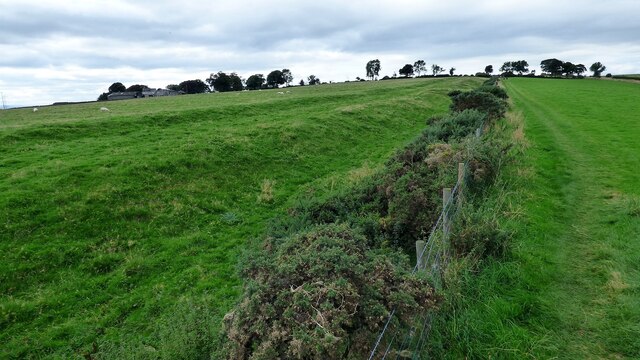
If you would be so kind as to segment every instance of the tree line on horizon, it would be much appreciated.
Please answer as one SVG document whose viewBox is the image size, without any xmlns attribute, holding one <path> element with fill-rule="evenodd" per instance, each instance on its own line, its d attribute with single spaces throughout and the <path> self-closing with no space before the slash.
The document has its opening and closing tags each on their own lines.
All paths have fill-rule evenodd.
<svg viewBox="0 0 640 360">
<path fill-rule="evenodd" d="M 222 71 L 211 73 L 209 77 L 203 81 L 199 79 L 187 80 L 177 84 L 170 84 L 165 87 L 169 90 L 179 91 L 186 94 L 196 94 L 201 93 L 269 89 L 277 88 L 282 85 L 291 86 L 294 77 L 290 70 L 285 68 L 281 70 L 273 70 L 266 77 L 262 74 L 254 74 L 243 80 L 235 71 L 228 74 Z M 443 74 L 447 69 L 437 64 L 433 64 L 428 68 L 424 60 L 418 60 L 411 64 L 406 64 L 391 76 L 385 76 L 379 80 L 397 79 L 400 73 L 401 78 L 422 77 L 455 76 L 456 67 L 452 67 L 448 69 L 448 74 Z M 567 62 L 554 58 L 541 60 L 542 77 L 576 77 L 581 78 L 587 70 L 586 65 Z M 515 76 L 535 76 L 535 70 L 529 70 L 529 63 L 525 60 L 517 60 L 515 61 L 507 61 L 499 68 L 500 76 L 508 77 Z M 127 87 L 120 82 L 115 82 L 108 88 L 108 92 L 100 94 L 98 101 L 107 100 L 109 94 L 120 92 L 140 92 L 149 87 L 145 85 L 137 84 Z M 377 80 L 382 69 L 380 59 L 374 59 L 367 62 L 365 68 L 367 78 L 372 81 Z M 600 62 L 595 62 L 589 68 L 594 77 L 599 77 L 607 68 Z M 303 78 L 298 84 L 300 86 L 321 84 L 320 79 L 314 75 L 309 75 L 306 83 Z M 494 70 L 493 65 L 487 65 L 483 72 L 479 72 L 472 76 L 492 77 Z M 356 76 L 356 81 L 364 81 L 366 80 Z M 431 75 L 427 75 L 430 69 Z"/>
</svg>

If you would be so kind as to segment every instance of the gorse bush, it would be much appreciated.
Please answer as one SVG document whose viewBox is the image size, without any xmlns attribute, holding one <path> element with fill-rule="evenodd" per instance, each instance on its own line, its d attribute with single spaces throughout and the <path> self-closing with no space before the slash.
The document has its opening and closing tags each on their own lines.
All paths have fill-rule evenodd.
<svg viewBox="0 0 640 360">
<path fill-rule="evenodd" d="M 323 225 L 281 240 L 276 244 L 266 241 L 264 251 L 253 259 L 244 271 L 249 280 L 246 296 L 239 306 L 225 318 L 229 339 L 229 359 L 268 359 L 281 358 L 300 359 L 361 358 L 370 349 L 371 339 L 384 323 L 390 308 L 395 308 L 401 323 L 411 323 L 415 310 L 435 307 L 435 295 L 425 280 L 409 274 L 407 257 L 395 252 L 378 252 L 370 249 L 364 236 L 346 224 L 338 225 Z"/>
<path fill-rule="evenodd" d="M 507 102 L 491 93 L 477 90 L 472 90 L 474 91 L 463 92 L 457 95 L 451 97 L 452 103 L 450 109 L 455 112 L 460 112 L 469 109 L 474 109 L 486 113 L 488 118 L 491 120 L 502 118 L 505 114 L 507 109 Z"/>
<path fill-rule="evenodd" d="M 508 95 L 504 89 L 494 85 L 485 84 L 479 88 L 478 87 L 478 91 L 490 93 L 497 97 L 501 99 L 507 99 Z"/>
<path fill-rule="evenodd" d="M 467 136 L 475 132 L 475 130 L 483 125 L 487 119 L 487 115 L 475 109 L 469 109 L 437 118 L 433 118 L 428 121 L 431 126 L 425 130 L 424 134 L 430 142 L 438 141 L 443 142 L 448 142 L 453 140 L 458 141 Z"/>
</svg>

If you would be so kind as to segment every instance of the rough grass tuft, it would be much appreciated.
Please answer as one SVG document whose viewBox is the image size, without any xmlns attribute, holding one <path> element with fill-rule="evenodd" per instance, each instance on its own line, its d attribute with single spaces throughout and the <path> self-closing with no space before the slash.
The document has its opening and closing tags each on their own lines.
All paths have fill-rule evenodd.
<svg viewBox="0 0 640 360">
<path fill-rule="evenodd" d="M 276 182 L 275 180 L 268 179 L 264 179 L 262 182 L 261 187 L 261 191 L 257 198 L 258 203 L 269 203 L 273 202 L 274 198 L 274 189 Z"/>
</svg>

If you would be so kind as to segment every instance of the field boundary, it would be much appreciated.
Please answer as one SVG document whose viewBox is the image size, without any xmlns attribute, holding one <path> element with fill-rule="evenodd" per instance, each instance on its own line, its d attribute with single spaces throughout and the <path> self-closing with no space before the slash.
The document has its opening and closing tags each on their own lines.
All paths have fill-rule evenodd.
<svg viewBox="0 0 640 360">
<path fill-rule="evenodd" d="M 451 225 L 463 203 L 468 181 L 469 170 L 468 161 L 458 163 L 457 180 L 453 188 L 442 188 L 442 194 L 443 208 L 439 215 L 426 240 L 416 240 L 416 263 L 410 274 L 425 273 L 436 291 L 441 290 L 445 284 L 444 276 L 450 257 L 450 241 Z M 423 310 L 418 323 L 409 328 L 400 328 L 392 330 L 390 326 L 396 315 L 395 307 L 387 317 L 383 328 L 378 335 L 370 353 L 368 360 L 379 359 L 383 360 L 389 357 L 419 359 L 429 336 L 434 312 L 429 307 Z M 476 129 L 475 138 L 482 138 L 484 124 Z"/>
</svg>

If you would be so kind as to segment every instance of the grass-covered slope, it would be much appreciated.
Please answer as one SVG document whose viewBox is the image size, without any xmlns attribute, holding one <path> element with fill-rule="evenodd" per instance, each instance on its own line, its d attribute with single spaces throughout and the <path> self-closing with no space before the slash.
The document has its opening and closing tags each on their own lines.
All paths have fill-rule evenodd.
<svg viewBox="0 0 640 360">
<path fill-rule="evenodd" d="M 41 108 L 38 112 L 15 110 L 0 112 L 0 341 L 0 352 L 3 356 L 34 357 L 54 354 L 65 357 L 93 352 L 93 342 L 143 341 L 153 348 L 177 331 L 156 332 L 161 319 L 170 319 L 179 303 L 206 304 L 214 332 L 238 294 L 240 282 L 236 276 L 237 255 L 248 238 L 258 236 L 264 229 L 265 221 L 282 212 L 299 191 L 321 192 L 322 187 L 350 180 L 380 165 L 393 151 L 415 137 L 430 115 L 447 111 L 449 89 L 475 87 L 479 81 L 468 78 L 357 83 L 297 88 L 282 96 L 273 91 L 214 94 Z M 99 112 L 99 106 L 108 106 L 111 112 Z"/>
</svg>

